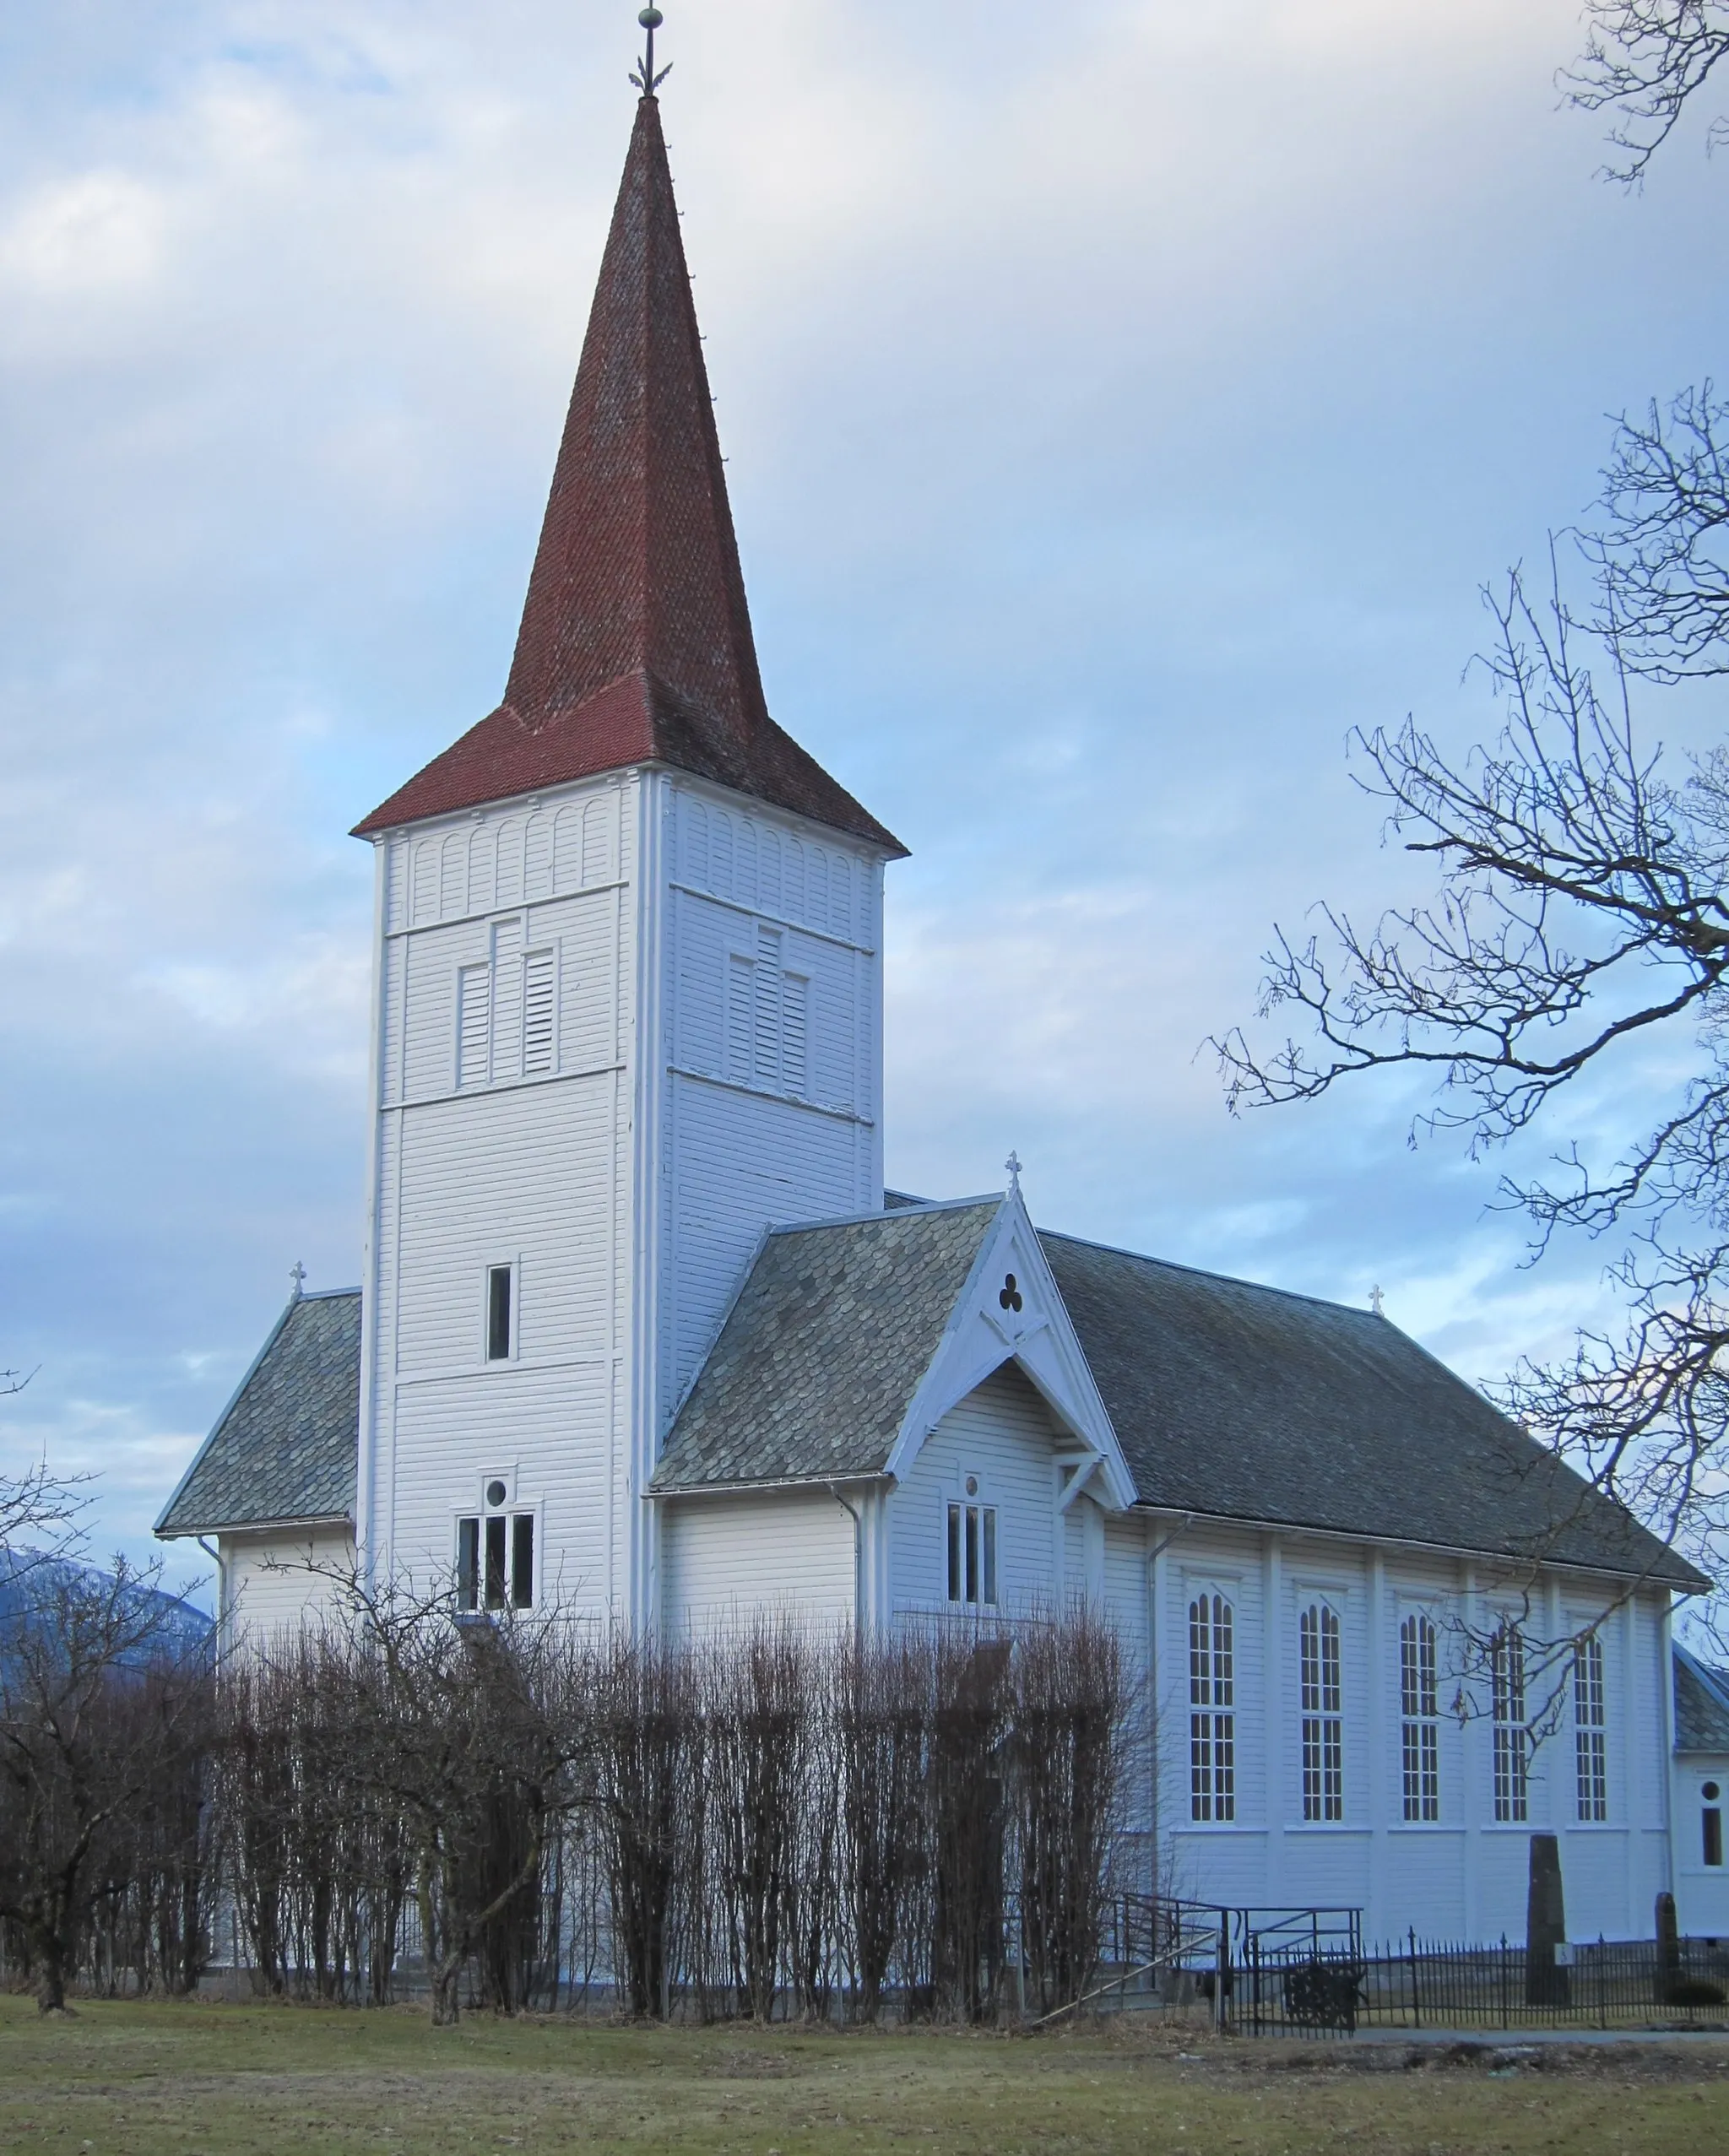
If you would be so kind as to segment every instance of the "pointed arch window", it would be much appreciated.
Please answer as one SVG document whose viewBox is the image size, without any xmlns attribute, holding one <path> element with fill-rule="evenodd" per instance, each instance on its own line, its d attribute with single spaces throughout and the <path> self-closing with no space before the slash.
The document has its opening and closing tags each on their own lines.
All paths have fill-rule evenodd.
<svg viewBox="0 0 1729 2156">
<path fill-rule="evenodd" d="M 1525 1646 L 1520 1628 L 1509 1621 L 1500 1625 L 1489 1646 L 1492 1731 L 1493 1808 L 1497 1823 L 1521 1823 L 1528 1818 L 1529 1733 L 1526 1721 Z"/>
<path fill-rule="evenodd" d="M 1594 1633 L 1581 1641 L 1575 1654 L 1573 1673 L 1577 1818 L 1583 1823 L 1601 1823 L 1607 1821 L 1607 1725 L 1604 1654 L 1601 1638 Z"/>
<path fill-rule="evenodd" d="M 1439 1735 L 1436 1628 L 1427 1613 L 1414 1612 L 1404 1617 L 1401 1624 L 1400 1645 L 1403 1818 L 1411 1823 L 1431 1823 L 1439 1820 Z"/>
<path fill-rule="evenodd" d="M 1299 1620 L 1299 1642 L 1303 1816 L 1306 1822 L 1338 1822 L 1343 1818 L 1341 1646 L 1339 1615 L 1329 1602 L 1318 1600 L 1302 1610 Z"/>
<path fill-rule="evenodd" d="M 1217 1591 L 1202 1590 L 1190 1601 L 1191 1818 L 1200 1823 L 1226 1823 L 1235 1819 L 1234 1688 L 1234 1614 L 1230 1600 Z"/>
</svg>

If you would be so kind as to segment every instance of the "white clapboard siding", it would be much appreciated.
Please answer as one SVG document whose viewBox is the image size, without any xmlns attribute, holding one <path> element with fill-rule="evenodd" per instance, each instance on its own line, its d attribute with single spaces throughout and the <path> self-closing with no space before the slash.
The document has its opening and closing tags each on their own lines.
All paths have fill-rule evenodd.
<svg viewBox="0 0 1729 2156">
<path fill-rule="evenodd" d="M 997 1508 L 999 1604 L 1005 1612 L 1049 1612 L 1059 1606 L 1062 1590 L 1054 1559 L 1057 1528 L 1054 1454 L 1061 1441 L 1043 1399 L 1012 1363 L 995 1373 L 937 1422 L 888 1504 L 892 1604 L 897 1612 L 941 1612 L 946 1604 L 946 1517 L 950 1502 L 972 1502 Z M 969 1474 L 978 1481 L 978 1495 L 968 1498 L 965 1486 Z"/>
<path fill-rule="evenodd" d="M 527 810 L 520 804 L 502 804 L 443 829 L 435 829 L 394 841 L 385 918 L 391 933 L 529 904 L 613 882 L 621 875 L 626 786 L 610 777 L 567 790 L 561 799 Z"/>
<path fill-rule="evenodd" d="M 403 1116 L 404 1213 L 399 1246 L 395 1369 L 400 1377 L 466 1369 L 483 1357 L 485 1277 L 488 1266 L 504 1261 L 518 1265 L 517 1355 L 525 1361 L 606 1345 L 613 1315 L 610 1238 L 601 1232 L 616 1175 L 616 1086 L 610 1074 L 550 1086 L 519 1088 L 411 1108 Z"/>
<path fill-rule="evenodd" d="M 1547 1829 L 1559 1835 L 1569 1926 L 1575 1937 L 1648 1936 L 1651 1898 L 1663 1882 L 1662 1791 L 1647 1785 L 1663 1747 L 1649 1722 L 1660 1699 L 1660 1598 L 1645 1597 L 1607 1622 L 1640 1676 L 1629 1711 L 1626 1678 L 1607 1682 L 1611 1821 L 1599 1827 L 1577 1822 L 1571 1714 L 1538 1747 L 1530 1775 L 1528 1819 L 1500 1824 L 1493 1818 L 1491 1731 L 1480 1713 L 1461 1720 L 1445 1710 L 1458 1691 L 1466 1586 L 1477 1580 L 1477 1619 L 1494 1599 L 1465 1564 L 1419 1553 L 1392 1552 L 1377 1572 L 1371 1552 L 1329 1537 L 1196 1527 L 1176 1535 L 1158 1561 L 1164 1589 L 1157 1606 L 1160 1812 L 1179 1890 L 1210 1902 L 1361 1906 L 1372 1937 L 1418 1932 L 1461 1940 L 1523 1936 L 1530 1834 Z M 1188 1605 L 1203 1590 L 1228 1594 L 1234 1607 L 1237 1818 L 1224 1828 L 1195 1823 L 1189 1816 Z M 1345 1819 L 1339 1823 L 1304 1821 L 1302 1801 L 1299 1627 L 1302 1610 L 1325 1596 L 1341 1616 Z M 1398 1641 L 1402 1617 L 1417 1609 L 1434 1612 L 1439 1627 L 1440 1819 L 1431 1823 L 1404 1818 Z M 1609 1602 L 1608 1589 L 1593 1603 L 1575 1578 L 1553 1604 L 1556 1624 L 1575 1625 Z"/>
<path fill-rule="evenodd" d="M 562 1598 L 648 1616 L 655 1529 L 640 1493 L 679 1395 L 697 1367 L 766 1227 L 880 1205 L 880 859 L 765 808 L 663 772 L 631 773 L 484 810 L 391 840 L 381 886 L 380 1128 L 366 1314 L 372 1378 L 363 1407 L 362 1497 L 374 1560 L 436 1571 L 449 1563 L 455 1517 L 487 1465 L 506 1459 L 544 1515 L 542 1577 Z M 508 1366 L 486 1364 L 483 1323 L 485 1271 L 501 1262 L 515 1268 L 516 1337 Z M 638 991 L 653 997 L 653 1037 L 637 1037 Z"/>
<path fill-rule="evenodd" d="M 619 1553 L 612 1439 L 615 1404 L 611 1359 L 595 1356 L 554 1364 L 495 1366 L 432 1383 L 402 1385 L 397 1399 L 397 1433 L 402 1456 L 415 1463 L 412 1478 L 398 1476 L 395 1493 L 394 1547 L 401 1561 L 418 1579 L 447 1577 L 454 1568 L 457 1518 L 479 1508 L 485 1481 L 501 1475 L 512 1491 L 512 1509 L 535 1512 L 541 1603 L 589 1613 L 610 1606 L 608 1580 Z"/>
<path fill-rule="evenodd" d="M 339 1582 L 355 1565 L 355 1544 L 348 1531 L 334 1529 L 262 1535 L 225 1534 L 217 1539 L 222 1568 L 221 1634 L 224 1650 L 267 1651 L 279 1639 L 338 1617 L 344 1606 Z"/>
<path fill-rule="evenodd" d="M 674 1059 L 684 1070 L 772 1092 L 788 1092 L 832 1108 L 861 1111 L 858 1056 L 862 977 L 868 1013 L 875 969 L 874 956 L 753 919 L 741 912 L 682 891 L 676 896 L 678 989 Z"/>
<path fill-rule="evenodd" d="M 668 1330 L 680 1389 L 694 1377 L 766 1226 L 848 1215 L 881 1204 L 870 1194 L 860 1165 L 875 1161 L 874 1151 L 852 1124 L 788 1101 L 718 1086 L 678 1073 L 673 1079 L 669 1111 L 672 1145 L 665 1199 L 672 1229 L 672 1251 L 665 1282 Z"/>
<path fill-rule="evenodd" d="M 674 875 L 684 886 L 733 901 L 745 907 L 843 939 L 855 935 L 859 910 L 854 895 L 870 871 L 837 842 L 827 842 L 761 812 L 721 803 L 703 791 L 688 788 L 681 793 L 673 866 Z"/>
<path fill-rule="evenodd" d="M 830 1632 L 851 1623 L 854 1612 L 855 1547 L 854 1519 L 835 1498 L 825 1492 L 683 1499 L 664 1506 L 662 1542 L 664 1621 L 670 1637 L 740 1628 L 764 1616 L 790 1612 L 816 1630 Z"/>
</svg>

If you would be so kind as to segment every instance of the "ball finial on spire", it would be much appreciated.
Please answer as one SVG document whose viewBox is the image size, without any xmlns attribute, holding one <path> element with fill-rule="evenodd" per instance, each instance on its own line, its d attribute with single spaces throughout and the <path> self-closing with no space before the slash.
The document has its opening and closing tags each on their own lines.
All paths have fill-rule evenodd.
<svg viewBox="0 0 1729 2156">
<path fill-rule="evenodd" d="M 645 52 L 629 79 L 644 97 L 652 97 L 671 69 L 669 65 L 656 73 L 654 63 L 654 35 L 664 20 L 662 11 L 653 4 L 641 9 L 637 19 L 646 34 Z"/>
</svg>

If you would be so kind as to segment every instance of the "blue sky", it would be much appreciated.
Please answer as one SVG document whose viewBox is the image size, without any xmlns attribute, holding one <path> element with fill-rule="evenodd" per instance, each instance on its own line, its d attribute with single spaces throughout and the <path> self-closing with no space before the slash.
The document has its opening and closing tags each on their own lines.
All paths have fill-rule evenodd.
<svg viewBox="0 0 1729 2156">
<path fill-rule="evenodd" d="M 887 1152 L 892 1180 L 933 1194 L 996 1187 L 1011 1146 L 1049 1224 L 1349 1301 L 1382 1284 L 1390 1316 L 1475 1379 L 1557 1345 L 1603 1303 L 1596 1251 L 1522 1270 L 1517 1225 L 1486 1211 L 1498 1167 L 1404 1143 L 1412 1097 L 1391 1087 L 1233 1124 L 1201 1041 L 1249 1013 L 1266 936 L 1324 894 L 1366 909 L 1418 887 L 1348 778 L 1346 731 L 1412 712 L 1457 744 L 1493 724 L 1463 665 L 1485 637 L 1477 588 L 1585 508 L 1615 412 L 1710 373 L 1723 340 L 1727 172 L 1690 127 L 1634 197 L 1600 182 L 1601 123 L 1558 109 L 1553 75 L 1577 45 L 1575 0 L 1391 8 L 1364 0 L 1105 0 L 1083 13 L 1014 0 L 690 0 L 668 8 L 664 108 L 771 707 L 914 849 L 890 880 Z M 0 1412 L 0 1454 L 98 1473 L 97 1542 L 144 1550 L 150 1519 L 273 1320 L 298 1257 L 320 1287 L 358 1277 L 370 861 L 346 828 L 498 698 L 630 119 L 634 8 L 610 1 L 24 0 L 0 19 L 0 1360 L 38 1373 Z M 1578 1100 L 1569 1128 L 1604 1143 L 1639 1122 L 1675 1074 L 1655 1054 Z M 1652 729 L 1682 745 L 1718 729 L 1713 698 L 1655 707 Z"/>
</svg>

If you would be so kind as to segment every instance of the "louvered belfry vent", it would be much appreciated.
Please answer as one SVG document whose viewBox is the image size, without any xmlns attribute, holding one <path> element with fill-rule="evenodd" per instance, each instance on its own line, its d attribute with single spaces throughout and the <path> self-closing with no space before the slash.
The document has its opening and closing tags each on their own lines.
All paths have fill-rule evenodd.
<svg viewBox="0 0 1729 2156">
<path fill-rule="evenodd" d="M 856 837 L 893 855 L 906 850 L 768 716 L 762 686 L 657 100 L 642 99 L 606 246 L 502 705 L 356 826 L 359 836 L 639 763 L 669 764 Z"/>
</svg>

